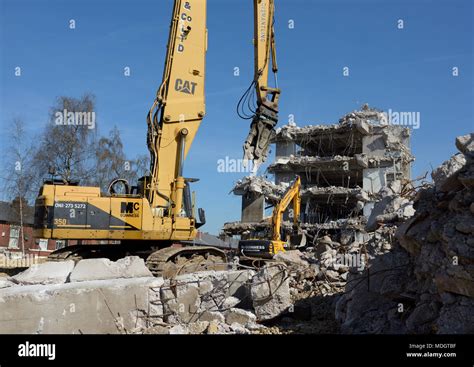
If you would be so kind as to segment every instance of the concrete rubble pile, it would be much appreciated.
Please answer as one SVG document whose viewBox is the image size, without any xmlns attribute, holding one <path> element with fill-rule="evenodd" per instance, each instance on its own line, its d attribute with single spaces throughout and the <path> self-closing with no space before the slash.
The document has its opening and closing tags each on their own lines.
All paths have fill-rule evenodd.
<svg viewBox="0 0 474 367">
<path fill-rule="evenodd" d="M 40 263 L 15 276 L 0 279 L 0 333 L 122 333 L 145 334 L 262 334 L 295 333 L 474 333 L 474 133 L 455 139 L 459 152 L 432 172 L 433 184 L 424 183 L 416 190 L 413 182 L 402 178 L 387 181 L 377 190 L 370 191 L 356 185 L 350 188 L 354 206 L 361 202 L 360 211 L 370 208 L 366 214 L 302 223 L 309 239 L 304 249 L 281 252 L 261 268 L 230 262 L 228 270 L 198 272 L 169 277 L 153 277 L 140 257 L 130 256 L 114 262 L 106 259 Z M 269 201 L 276 201 L 288 187 L 288 182 L 270 183 L 262 178 L 252 177 L 238 181 L 235 191 L 261 193 Z M 341 119 L 341 129 L 358 121 L 361 129 L 370 129 L 364 120 L 379 117 L 379 112 L 369 109 L 350 114 Z M 269 221 L 228 223 L 225 228 L 228 234 L 240 234 L 270 227 Z M 304 188 L 302 195 L 324 194 L 339 195 L 340 187 L 312 185 Z M 299 131 L 295 126 L 289 126 L 284 133 L 293 136 Z M 293 224 L 286 217 L 283 226 L 289 230 Z"/>
<path fill-rule="evenodd" d="M 377 257 L 371 262 L 369 272 L 365 271 L 363 276 L 349 276 L 346 292 L 337 302 L 336 317 L 341 324 L 341 331 L 347 333 L 474 333 L 474 157 L 474 133 L 456 138 L 456 146 L 460 152 L 432 172 L 434 185 L 420 189 L 417 193 L 413 207 L 417 211 L 411 218 L 398 225 L 395 235 L 396 239 L 391 250 Z M 411 208 L 405 213 L 406 206 L 401 205 L 403 213 L 397 211 L 397 215 L 411 213 Z"/>
<path fill-rule="evenodd" d="M 377 200 L 364 228 L 355 230 L 345 229 L 320 237 L 303 252 L 291 251 L 275 256 L 275 260 L 287 263 L 290 277 L 290 293 L 293 299 L 295 316 L 291 317 L 284 316 L 277 325 L 279 332 L 323 333 L 474 333 L 474 134 L 457 138 L 456 145 L 461 152 L 432 172 L 433 184 L 424 183 L 418 191 L 409 185 L 400 188 L 400 182 L 394 182 L 383 188 L 376 194 Z"/>
<path fill-rule="evenodd" d="M 111 333 L 184 334 L 240 334 L 265 332 L 266 327 L 262 323 L 279 317 L 292 307 L 287 269 L 284 264 L 273 265 L 256 270 L 249 269 L 199 272 L 180 275 L 172 278 L 155 278 L 146 267 L 143 259 L 132 255 L 114 262 L 103 258 L 80 260 L 76 265 L 73 261 L 51 262 L 35 265 L 23 272 L 0 282 L 0 301 L 2 308 L 0 319 L 0 333 Z"/>
<path fill-rule="evenodd" d="M 361 111 L 355 111 L 341 118 L 338 125 L 285 126 L 278 130 L 276 138 L 276 162 L 269 167 L 269 172 L 275 174 L 275 184 L 260 177 L 245 178 L 237 183 L 234 192 L 243 197 L 242 221 L 225 224 L 224 231 L 228 236 L 239 235 L 245 239 L 262 230 L 271 228 L 268 220 L 250 221 L 244 211 L 259 194 L 269 203 L 275 203 L 296 173 L 303 178 L 301 226 L 309 238 L 309 247 L 298 255 L 305 265 L 290 266 L 290 289 L 295 309 L 303 304 L 307 314 L 307 321 L 299 322 L 285 316 L 278 326 L 280 331 L 302 332 L 385 333 L 469 333 L 474 332 L 473 311 L 473 248 L 473 205 L 474 167 L 472 163 L 474 147 L 473 134 L 456 138 L 456 146 L 460 152 L 432 172 L 433 184 L 424 183 L 415 189 L 415 181 L 411 181 L 409 164 L 413 159 L 409 149 L 408 132 L 403 129 L 384 126 L 384 113 L 364 106 Z M 337 185 L 348 173 L 352 178 L 361 172 L 363 177 L 362 183 Z M 328 215 L 324 218 L 311 216 L 311 207 Z M 284 216 L 283 228 L 291 229 L 292 222 Z M 333 209 L 345 206 L 350 209 L 336 215 Z M 340 168 L 348 162 L 349 173 Z M 386 159 L 392 160 L 392 169 L 387 165 Z M 318 314 L 326 316 L 324 323 Z"/>
</svg>

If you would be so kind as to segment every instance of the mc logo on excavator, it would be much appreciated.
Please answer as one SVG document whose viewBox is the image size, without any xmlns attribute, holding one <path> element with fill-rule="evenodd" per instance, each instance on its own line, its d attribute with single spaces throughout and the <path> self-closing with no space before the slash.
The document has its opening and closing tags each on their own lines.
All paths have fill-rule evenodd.
<svg viewBox="0 0 474 367">
<path fill-rule="evenodd" d="M 195 88 L 197 85 L 197 83 L 184 80 L 177 78 L 175 84 L 175 90 L 184 93 L 194 95 L 195 93 Z"/>
<path fill-rule="evenodd" d="M 136 217 L 140 214 L 136 213 L 140 210 L 140 204 L 137 202 L 121 202 L 120 211 L 120 216 L 123 217 Z"/>
</svg>

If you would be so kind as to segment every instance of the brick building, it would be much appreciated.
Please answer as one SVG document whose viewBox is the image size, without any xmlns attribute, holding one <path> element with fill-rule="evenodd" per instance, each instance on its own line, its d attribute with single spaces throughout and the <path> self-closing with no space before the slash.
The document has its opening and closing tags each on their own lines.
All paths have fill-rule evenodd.
<svg viewBox="0 0 474 367">
<path fill-rule="evenodd" d="M 64 241 L 50 240 L 35 238 L 33 234 L 34 208 L 29 206 L 23 206 L 22 214 L 23 220 L 20 220 L 19 199 L 12 202 L 0 202 L 0 254 L 6 255 L 10 257 L 22 257 L 23 253 L 27 255 L 35 255 L 39 257 L 48 256 L 49 253 L 57 248 L 64 246 Z"/>
</svg>

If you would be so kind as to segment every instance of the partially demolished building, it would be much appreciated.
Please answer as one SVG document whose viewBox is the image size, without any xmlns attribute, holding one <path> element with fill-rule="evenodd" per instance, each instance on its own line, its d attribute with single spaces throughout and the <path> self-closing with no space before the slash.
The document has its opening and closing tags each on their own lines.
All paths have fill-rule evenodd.
<svg viewBox="0 0 474 367">
<path fill-rule="evenodd" d="M 375 195 L 384 187 L 395 187 L 395 191 L 400 190 L 403 182 L 410 180 L 410 166 L 414 159 L 410 151 L 410 130 L 406 127 L 386 124 L 385 114 L 366 105 L 360 110 L 346 115 L 336 124 L 299 127 L 293 124 L 284 126 L 278 130 L 273 142 L 275 146 L 275 160 L 268 168 L 268 172 L 274 175 L 274 183 L 260 177 L 245 177 L 237 183 L 233 190 L 234 194 L 242 196 L 242 217 L 240 222 L 227 223 L 224 228 L 224 232 L 229 235 L 245 235 L 250 230 L 269 225 L 264 219 L 264 206 L 277 202 L 295 176 L 300 175 L 302 182 L 302 209 L 301 218 L 302 226 L 310 232 L 328 231 L 343 228 L 359 228 L 364 225 L 372 210 L 376 200 Z"/>
</svg>

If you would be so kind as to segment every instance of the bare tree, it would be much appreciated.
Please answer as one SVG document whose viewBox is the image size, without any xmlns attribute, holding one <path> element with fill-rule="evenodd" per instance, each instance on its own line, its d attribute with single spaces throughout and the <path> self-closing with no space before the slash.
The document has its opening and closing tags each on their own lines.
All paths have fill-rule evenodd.
<svg viewBox="0 0 474 367">
<path fill-rule="evenodd" d="M 45 178 L 53 171 L 65 184 L 74 181 L 79 181 L 84 185 L 93 182 L 96 132 L 97 124 L 95 120 L 95 99 L 93 95 L 86 94 L 81 98 L 59 97 L 56 103 L 50 111 L 50 120 L 42 134 L 33 159 L 33 164 L 35 168 L 37 177 Z"/>
<path fill-rule="evenodd" d="M 102 137 L 98 142 L 96 148 L 96 179 L 95 184 L 101 187 L 103 191 L 106 191 L 111 181 L 117 178 L 125 179 L 130 183 L 135 183 L 140 177 L 146 173 L 149 168 L 149 158 L 146 156 L 139 156 L 135 159 L 128 159 L 124 153 L 122 140 L 118 128 L 114 127 L 109 133 L 109 137 Z"/>
<path fill-rule="evenodd" d="M 26 132 L 25 125 L 21 119 L 14 119 L 12 123 L 9 138 L 10 143 L 4 154 L 6 164 L 5 171 L 5 176 L 3 177 L 4 185 L 3 185 L 7 198 L 12 201 L 12 217 L 14 221 L 20 225 L 21 248 L 24 254 L 24 237 L 23 228 L 25 217 L 29 211 L 28 205 L 28 201 L 32 201 L 36 190 L 32 178 L 32 171 L 31 158 L 33 149 L 31 143 L 30 138 Z"/>
<path fill-rule="evenodd" d="M 10 139 L 11 145 L 6 152 L 9 156 L 4 186 L 8 199 L 20 203 L 20 209 L 28 202 L 32 203 L 45 179 L 49 179 L 53 176 L 60 179 L 65 183 L 77 181 L 82 185 L 88 185 L 99 186 L 105 192 L 111 181 L 117 178 L 122 178 L 133 184 L 142 176 L 147 174 L 150 162 L 148 156 L 139 156 L 134 159 L 128 159 L 125 153 L 119 129 L 115 127 L 110 131 L 108 137 L 97 138 L 97 126 L 94 113 L 95 105 L 94 96 L 86 95 L 81 98 L 60 97 L 51 109 L 49 122 L 36 140 L 28 139 L 23 122 L 19 120 L 14 121 Z M 84 117 L 94 118 L 93 124 L 85 123 Z M 91 115 L 80 115 L 88 112 Z"/>
<path fill-rule="evenodd" d="M 149 175 L 150 163 L 150 156 L 147 154 L 142 154 L 144 155 L 139 155 L 135 158 L 134 163 L 134 171 L 136 175 L 137 180 L 141 177 Z"/>
<path fill-rule="evenodd" d="M 31 165 L 33 149 L 30 136 L 27 134 L 24 122 L 17 118 L 13 120 L 9 134 L 9 140 L 10 144 L 5 148 L 4 155 L 6 164 L 5 171 L 5 176 L 3 177 L 4 185 L 3 185 L 7 198 L 11 200 L 20 197 L 28 201 L 32 198 L 36 190 L 32 181 L 32 169 Z"/>
</svg>

